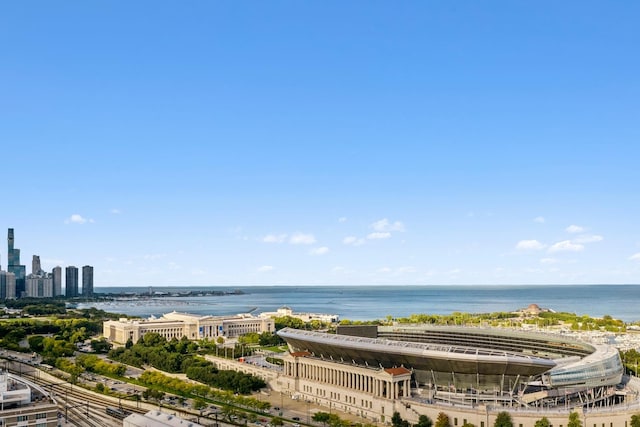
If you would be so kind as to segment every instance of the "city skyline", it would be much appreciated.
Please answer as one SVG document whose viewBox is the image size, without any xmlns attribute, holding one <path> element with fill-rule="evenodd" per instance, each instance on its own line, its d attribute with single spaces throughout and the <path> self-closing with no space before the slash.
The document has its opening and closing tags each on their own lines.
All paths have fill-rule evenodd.
<svg viewBox="0 0 640 427">
<path fill-rule="evenodd" d="M 52 298 L 62 295 L 62 269 L 60 265 L 53 267 L 50 272 L 43 269 L 39 255 L 32 255 L 31 272 L 27 274 L 25 265 L 21 265 L 20 254 L 20 249 L 15 247 L 15 231 L 12 227 L 7 230 L 7 246 L 8 260 L 7 271 L 3 270 L 0 263 L 0 299 L 8 299 L 28 297 L 35 298 Z M 65 297 L 80 297 L 78 290 L 78 268 L 74 266 L 66 266 Z M 93 278 L 93 266 L 85 265 L 82 269 L 82 296 L 86 298 L 92 298 L 94 293 Z"/>
<path fill-rule="evenodd" d="M 5 142 L 2 169 L 7 180 L 2 227 L 15 229 L 23 265 L 37 254 L 44 272 L 58 266 L 94 266 L 94 287 L 283 284 L 391 285 L 640 283 L 640 202 L 636 194 L 640 175 L 640 59 L 637 55 L 639 4 L 626 1 L 604 5 L 572 1 L 559 4 L 463 3 L 215 3 L 199 2 L 178 6 L 148 2 L 97 4 L 73 2 L 52 5 L 0 4 L 5 67 L 0 67 L 0 138 Z M 6 270 L 10 255 L 1 251 L 0 266 Z"/>
</svg>

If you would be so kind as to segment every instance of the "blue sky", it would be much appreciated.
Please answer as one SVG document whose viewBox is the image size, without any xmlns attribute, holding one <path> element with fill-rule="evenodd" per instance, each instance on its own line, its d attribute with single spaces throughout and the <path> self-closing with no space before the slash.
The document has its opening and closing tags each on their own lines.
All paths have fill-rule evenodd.
<svg viewBox="0 0 640 427">
<path fill-rule="evenodd" d="M 5 2 L 0 5 L 0 128 L 3 207 L 0 228 L 15 228 L 17 246 L 30 273 L 31 255 L 39 254 L 45 267 L 93 264 L 96 285 L 390 284 L 508 284 L 640 283 L 640 54 L 640 5 L 636 2 L 473 2 L 284 1 L 72 2 Z M 0 252 L 2 267 L 6 269 L 6 248 Z"/>
</svg>

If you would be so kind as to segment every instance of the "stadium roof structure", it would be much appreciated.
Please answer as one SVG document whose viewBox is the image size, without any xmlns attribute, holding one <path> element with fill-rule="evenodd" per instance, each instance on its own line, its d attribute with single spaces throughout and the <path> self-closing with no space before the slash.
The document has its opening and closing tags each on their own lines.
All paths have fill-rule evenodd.
<svg viewBox="0 0 640 427">
<path fill-rule="evenodd" d="M 307 351 L 320 358 L 366 366 L 377 366 L 385 368 L 402 366 L 424 373 L 436 383 L 453 375 L 470 385 L 475 385 L 482 381 L 486 383 L 503 383 L 502 378 L 509 377 L 518 380 L 542 379 L 549 387 L 560 387 L 600 385 L 614 385 L 621 381 L 623 369 L 618 352 L 611 346 L 595 346 L 563 335 L 544 333 L 535 333 L 512 329 L 419 325 L 400 325 L 394 326 L 377 327 L 376 338 L 361 336 L 357 334 L 368 334 L 356 326 L 353 334 L 332 334 L 286 328 L 277 332 L 287 342 L 292 352 Z"/>
<path fill-rule="evenodd" d="M 388 339 L 359 337 L 306 331 L 287 328 L 277 332 L 295 351 L 307 351 L 318 357 L 352 362 L 356 364 L 387 367 L 403 366 L 421 370 L 464 373 L 522 375 L 528 376 L 541 374 L 557 366 L 553 360 L 513 351 L 448 344 L 435 344 L 420 342 L 399 341 Z"/>
</svg>

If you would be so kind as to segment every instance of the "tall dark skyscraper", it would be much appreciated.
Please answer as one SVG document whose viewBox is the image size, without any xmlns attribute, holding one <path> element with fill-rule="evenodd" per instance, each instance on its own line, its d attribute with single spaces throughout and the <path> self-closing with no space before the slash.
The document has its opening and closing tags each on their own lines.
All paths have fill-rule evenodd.
<svg viewBox="0 0 640 427">
<path fill-rule="evenodd" d="M 79 296 L 78 289 L 78 268 L 74 266 L 68 266 L 65 270 L 65 293 L 66 297 L 75 297 Z"/>
<path fill-rule="evenodd" d="M 40 257 L 37 255 L 33 255 L 32 264 L 32 274 L 37 275 L 43 275 L 44 271 L 43 273 L 41 266 Z"/>
<path fill-rule="evenodd" d="M 25 291 L 25 287 L 26 269 L 24 265 L 20 265 L 20 250 L 14 248 L 14 232 L 13 228 L 8 228 L 8 262 L 7 271 L 15 274 L 16 292 L 16 296 L 21 297 Z"/>
<path fill-rule="evenodd" d="M 93 297 L 93 267 L 87 265 L 82 267 L 82 294 L 84 297 L 91 298 Z"/>
</svg>

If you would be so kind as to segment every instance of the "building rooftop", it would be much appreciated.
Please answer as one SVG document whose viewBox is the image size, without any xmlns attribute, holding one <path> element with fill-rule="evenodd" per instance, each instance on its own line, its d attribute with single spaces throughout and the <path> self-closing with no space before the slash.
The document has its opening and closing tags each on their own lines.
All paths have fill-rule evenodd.
<svg viewBox="0 0 640 427">
<path fill-rule="evenodd" d="M 0 405 L 5 408 L 12 407 L 16 407 L 46 403 L 56 403 L 44 389 L 20 376 L 12 374 L 2 370 L 0 373 Z"/>
<path fill-rule="evenodd" d="M 202 425 L 195 422 L 186 420 L 175 415 L 155 410 L 151 410 L 145 414 L 132 414 L 126 417 L 123 424 L 126 425 L 144 427 L 202 427 Z"/>
</svg>

